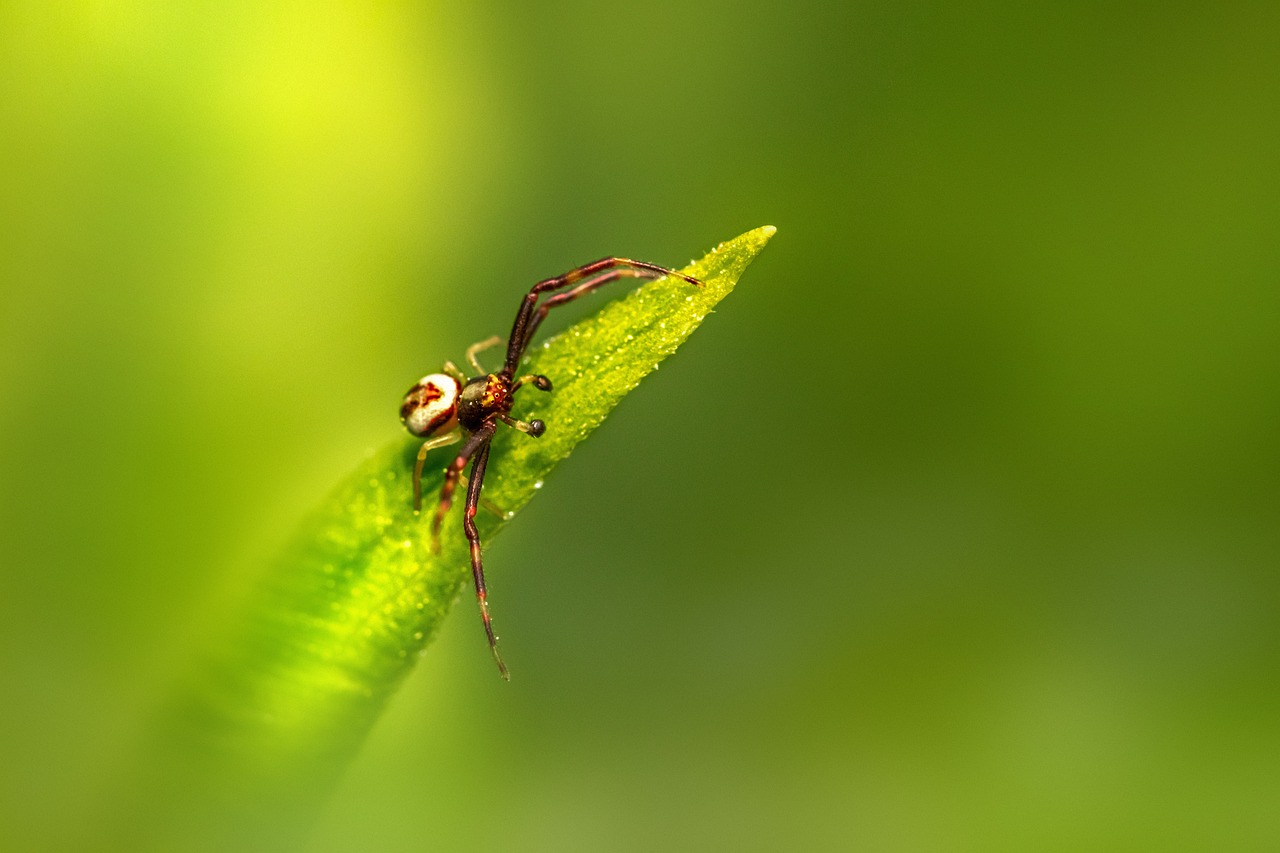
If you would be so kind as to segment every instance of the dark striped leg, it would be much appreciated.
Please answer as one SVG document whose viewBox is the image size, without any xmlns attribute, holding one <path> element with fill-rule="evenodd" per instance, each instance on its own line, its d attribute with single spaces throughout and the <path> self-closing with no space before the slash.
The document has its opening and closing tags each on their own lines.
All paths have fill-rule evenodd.
<svg viewBox="0 0 1280 853">
<path fill-rule="evenodd" d="M 509 513 L 486 498 L 481 497 L 479 502 L 481 506 L 500 519 L 505 520 L 509 519 Z M 469 490 L 469 478 L 465 475 L 459 474 L 459 483 L 463 489 Z"/>
<path fill-rule="evenodd" d="M 522 343 L 522 350 L 526 350 L 536 331 L 551 309 L 571 301 L 610 282 L 623 278 L 653 279 L 657 277 L 649 271 L 626 268 L 621 268 L 606 272 L 581 282 L 569 290 L 554 295 L 548 298 L 539 305 L 527 324 Z"/>
<path fill-rule="evenodd" d="M 480 538 L 474 520 L 477 510 L 490 448 L 490 444 L 486 443 L 476 453 L 471 468 L 464 519 L 464 527 L 469 544 L 474 583 L 484 629 L 495 661 L 503 678 L 509 681 L 509 673 L 502 659 L 497 646 L 497 639 L 493 629 L 487 599 L 487 593 L 483 569 Z"/>
<path fill-rule="evenodd" d="M 433 553 L 440 553 L 440 531 L 444 518 L 451 507 L 454 492 L 460 475 L 469 460 L 492 438 L 495 428 L 491 426 L 471 434 L 458 454 L 446 469 L 444 481 L 431 528 Z"/>
<path fill-rule="evenodd" d="M 657 279 L 672 274 L 700 287 L 701 282 L 682 273 L 652 264 L 624 258 L 608 257 L 572 270 L 560 276 L 538 282 L 525 297 L 517 314 L 508 343 L 508 351 L 503 371 L 508 377 L 513 376 L 531 338 L 528 328 L 534 315 L 534 309 L 541 294 L 563 289 L 604 272 L 620 268 L 632 269 L 632 277 Z M 606 283 L 602 281 L 595 285 Z"/>
</svg>

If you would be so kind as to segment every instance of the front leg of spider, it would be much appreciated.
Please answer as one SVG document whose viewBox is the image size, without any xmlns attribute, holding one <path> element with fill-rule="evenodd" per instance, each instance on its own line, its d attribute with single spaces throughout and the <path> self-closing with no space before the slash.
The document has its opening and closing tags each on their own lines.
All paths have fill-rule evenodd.
<svg viewBox="0 0 1280 853">
<path fill-rule="evenodd" d="M 451 507 L 454 494 L 463 469 L 476 453 L 487 444 L 496 430 L 491 426 L 471 433 L 459 453 L 446 469 L 444 482 L 431 527 L 433 553 L 440 553 L 439 535 L 443 520 Z"/>
<path fill-rule="evenodd" d="M 472 465 L 464 515 L 464 529 L 469 544 L 474 586 L 484 629 L 493 657 L 503 679 L 510 680 L 509 672 L 500 654 L 489 611 L 482 559 L 482 545 L 474 519 L 479 501 L 491 445 L 486 441 L 476 454 Z"/>
<path fill-rule="evenodd" d="M 474 519 L 479 504 L 490 505 L 481 496 L 491 441 L 500 422 L 535 438 L 544 434 L 546 426 L 542 420 L 521 421 L 510 415 L 516 392 L 527 383 L 546 393 L 552 389 L 551 379 L 538 373 L 516 377 L 516 371 L 534 335 L 549 311 L 620 278 L 655 279 L 671 274 L 700 287 L 702 282 L 678 272 L 639 261 L 610 257 L 535 284 L 521 302 L 507 343 L 506 362 L 497 373 L 485 373 L 477 360 L 478 353 L 502 341 L 494 337 L 468 348 L 467 361 L 481 374 L 466 381 L 455 366 L 447 362 L 443 373 L 425 375 L 407 394 L 401 406 L 401 420 L 412 434 L 424 439 L 416 461 L 413 478 L 415 513 L 421 510 L 421 472 L 428 451 L 464 439 L 463 447 L 446 469 L 444 483 L 431 525 L 432 549 L 439 552 L 439 534 L 468 461 L 472 470 L 467 483 L 464 529 L 469 544 L 472 573 L 485 634 L 502 677 L 509 680 L 509 674 L 499 652 L 488 605 L 479 534 Z M 539 304 L 540 296 L 559 291 Z"/>
</svg>

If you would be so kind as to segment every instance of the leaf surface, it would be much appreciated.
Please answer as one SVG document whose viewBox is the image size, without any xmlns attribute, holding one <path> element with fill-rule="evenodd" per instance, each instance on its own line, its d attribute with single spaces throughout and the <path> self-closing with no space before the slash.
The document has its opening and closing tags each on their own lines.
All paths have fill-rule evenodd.
<svg viewBox="0 0 1280 853">
<path fill-rule="evenodd" d="M 258 807 L 264 821 L 289 802 L 304 803 L 322 795 L 354 752 L 461 592 L 471 597 L 468 545 L 461 530 L 461 491 L 445 523 L 440 554 L 431 552 L 429 524 L 444 465 L 458 446 L 433 451 L 423 479 L 424 513 L 413 513 L 411 475 L 419 440 L 406 435 L 364 461 L 312 514 L 289 549 L 268 574 L 241 623 L 193 681 L 182 703 L 184 749 L 179 783 L 195 798 Z M 534 342 L 522 371 L 550 376 L 555 389 L 547 395 L 529 387 L 521 391 L 513 415 L 546 422 L 546 433 L 538 440 L 504 427 L 494 439 L 483 496 L 508 512 L 505 519 L 483 510 L 476 518 L 485 542 L 491 541 L 537 493 L 553 468 L 604 420 L 617 403 L 678 347 L 733 288 L 744 270 L 775 232 L 767 225 L 724 243 L 682 271 L 705 282 L 701 288 L 672 277 L 649 282 L 543 343 Z M 485 642 L 474 607 L 466 607 L 465 617 L 476 621 L 475 642 Z"/>
</svg>

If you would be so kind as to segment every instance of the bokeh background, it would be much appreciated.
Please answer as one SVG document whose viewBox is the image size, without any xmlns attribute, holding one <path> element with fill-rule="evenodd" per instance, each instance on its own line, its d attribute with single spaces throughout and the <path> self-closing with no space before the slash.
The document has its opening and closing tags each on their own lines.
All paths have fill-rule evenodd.
<svg viewBox="0 0 1280 853">
<path fill-rule="evenodd" d="M 497 679 L 470 607 L 460 607 L 396 699 L 308 837 L 307 850 L 1255 850 L 1280 848 L 1280 441 L 1280 168 L 1280 8 L 1273 3 L 808 2 L 266 3 L 5 2 L 0 16 L 0 849 L 48 850 L 91 821 L 177 673 L 307 511 L 370 449 L 398 438 L 397 400 L 414 378 L 508 324 L 519 292 L 536 279 L 612 252 L 676 266 L 743 230 L 772 223 L 780 232 L 721 310 L 584 445 L 490 552 L 491 588 L 514 681 Z"/>
</svg>

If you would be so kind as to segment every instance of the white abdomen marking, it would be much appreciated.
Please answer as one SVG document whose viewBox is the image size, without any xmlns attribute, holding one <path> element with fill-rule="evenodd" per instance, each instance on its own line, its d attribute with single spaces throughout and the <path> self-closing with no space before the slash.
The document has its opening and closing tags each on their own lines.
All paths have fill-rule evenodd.
<svg viewBox="0 0 1280 853">
<path fill-rule="evenodd" d="M 457 426 L 457 402 L 461 387 L 456 379 L 446 374 L 428 374 L 412 387 L 406 395 L 400 410 L 401 419 L 409 432 L 416 436 L 426 437 L 446 432 Z"/>
</svg>

